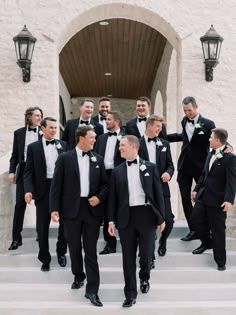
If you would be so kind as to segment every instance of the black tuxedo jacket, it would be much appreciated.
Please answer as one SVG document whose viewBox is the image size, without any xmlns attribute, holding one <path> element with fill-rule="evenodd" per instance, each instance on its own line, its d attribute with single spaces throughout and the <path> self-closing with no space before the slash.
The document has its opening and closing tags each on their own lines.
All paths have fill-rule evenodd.
<svg viewBox="0 0 236 315">
<path fill-rule="evenodd" d="M 127 122 L 125 129 L 126 134 L 131 135 L 133 135 L 139 138 L 141 137 L 139 130 L 137 126 L 137 117 Z M 167 139 L 167 134 L 165 125 L 163 123 L 162 127 L 162 130 L 159 135 L 159 137 L 163 139 Z"/>
<path fill-rule="evenodd" d="M 220 207 L 223 202 L 226 201 L 230 202 L 232 204 L 234 203 L 236 188 L 236 156 L 231 153 L 224 153 L 222 158 L 216 159 L 212 165 L 209 172 L 209 164 L 211 157 L 211 153 L 209 153 L 205 164 L 203 172 L 194 190 L 197 192 L 196 200 L 201 198 L 207 206 L 212 207 Z"/>
<path fill-rule="evenodd" d="M 104 158 L 105 156 L 107 140 L 108 140 L 108 133 L 106 133 L 102 135 L 98 137 L 98 138 L 95 145 L 95 149 L 94 150 Z M 114 161 L 114 167 L 115 167 L 121 164 L 125 160 L 120 156 L 119 145 L 119 140 L 117 140 L 115 148 Z M 120 135 L 122 136 L 125 134 L 123 129 L 119 129 L 121 130 Z"/>
<path fill-rule="evenodd" d="M 20 162 L 24 161 L 24 151 L 25 143 L 26 131 L 26 127 L 22 127 L 14 131 L 13 147 L 11 156 L 10 161 L 9 173 L 15 173 L 16 171 L 17 166 Z M 40 135 L 38 135 L 38 139 L 40 139 Z"/>
<path fill-rule="evenodd" d="M 47 170 L 44 150 L 42 140 L 41 138 L 40 140 L 29 145 L 27 151 L 27 160 L 25 168 L 24 177 L 24 188 L 26 193 L 30 191 L 33 195 L 33 198 L 38 201 L 44 196 L 46 187 L 47 175 Z M 55 139 L 56 148 L 58 146 L 57 150 L 59 155 L 67 151 L 67 144 L 63 141 Z"/>
<path fill-rule="evenodd" d="M 187 120 L 186 115 L 181 122 L 182 126 L 182 134 L 173 133 L 175 134 L 168 134 L 167 138 L 169 142 L 174 142 L 181 141 L 183 142 L 180 155 L 178 161 L 178 165 L 177 167 L 178 171 L 183 169 L 185 173 L 189 174 L 193 176 L 200 176 L 202 172 L 206 159 L 207 155 L 209 151 L 209 139 L 211 134 L 211 130 L 216 127 L 215 126 L 214 122 L 210 120 L 199 115 L 198 123 L 199 127 L 195 127 L 195 129 L 191 140 L 189 142 L 185 127 Z"/>
<path fill-rule="evenodd" d="M 97 115 L 93 117 L 92 116 L 92 120 L 97 123 L 99 123 L 99 116 Z"/>
<path fill-rule="evenodd" d="M 59 211 L 61 218 L 71 219 L 75 218 L 78 214 L 80 207 L 80 194 L 81 190 L 80 183 L 80 174 L 76 149 L 74 149 L 60 156 L 57 161 L 51 186 L 50 195 L 50 212 Z M 95 152 L 92 152 L 93 158 L 90 157 L 90 178 L 89 176 L 90 185 L 89 194 L 88 199 L 92 196 L 97 196 L 101 202 L 101 203 L 94 207 L 90 206 L 91 213 L 95 216 L 103 216 L 103 207 L 102 203 L 106 200 L 108 192 L 107 178 L 102 157 Z"/>
<path fill-rule="evenodd" d="M 109 193 L 108 221 L 115 221 L 118 229 L 124 228 L 128 225 L 129 221 L 130 212 L 129 207 L 129 194 L 128 185 L 127 166 L 126 161 L 113 169 L 110 182 Z M 156 215 L 157 221 L 157 225 L 158 225 L 164 222 L 165 213 L 164 212 L 164 202 L 162 189 L 160 181 L 155 164 L 145 161 L 140 158 L 140 166 L 144 165 L 145 170 L 140 170 L 140 178 L 144 192 L 145 192 L 147 199 Z"/>
<path fill-rule="evenodd" d="M 68 149 L 71 150 L 76 146 L 75 136 L 75 132 L 79 125 L 80 119 L 81 118 L 75 118 L 77 119 L 72 119 L 67 121 L 65 128 L 64 133 L 62 137 L 62 140 L 67 142 L 68 146 Z M 96 133 L 97 137 L 102 134 L 104 133 L 103 130 L 103 126 L 100 124 L 94 121 L 92 117 L 90 123 L 90 125 L 92 125 L 93 126 Z"/>
<path fill-rule="evenodd" d="M 164 172 L 167 172 L 172 178 L 174 171 L 174 167 L 171 154 L 169 142 L 163 139 L 161 139 L 161 141 L 163 145 L 160 146 L 156 145 L 156 164 L 158 171 L 160 177 Z M 143 159 L 149 161 L 150 161 L 148 152 L 145 139 L 144 136 L 140 138 L 140 143 L 139 156 Z M 163 192 L 164 196 L 170 196 L 170 191 L 168 183 L 165 183 L 161 180 Z"/>
</svg>

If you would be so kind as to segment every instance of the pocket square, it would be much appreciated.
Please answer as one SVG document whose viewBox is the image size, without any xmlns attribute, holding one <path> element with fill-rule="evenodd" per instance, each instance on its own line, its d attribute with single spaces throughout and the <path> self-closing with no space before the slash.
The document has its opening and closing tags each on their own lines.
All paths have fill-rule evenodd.
<svg viewBox="0 0 236 315">
<path fill-rule="evenodd" d="M 145 173 L 144 177 L 145 176 L 150 176 L 149 173 Z"/>
<path fill-rule="evenodd" d="M 201 135 L 206 134 L 202 131 L 201 131 L 197 134 Z"/>
<path fill-rule="evenodd" d="M 94 168 L 99 168 L 99 165 L 98 165 Z"/>
<path fill-rule="evenodd" d="M 168 148 L 164 147 L 163 148 L 161 151 L 161 152 L 165 152 L 167 149 Z"/>
</svg>

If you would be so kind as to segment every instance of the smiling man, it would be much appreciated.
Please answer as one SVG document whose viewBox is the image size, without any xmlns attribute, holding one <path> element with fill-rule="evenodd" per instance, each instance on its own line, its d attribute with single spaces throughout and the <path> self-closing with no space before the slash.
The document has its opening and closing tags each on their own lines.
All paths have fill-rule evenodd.
<svg viewBox="0 0 236 315">
<path fill-rule="evenodd" d="M 102 125 L 105 133 L 109 130 L 107 130 L 106 119 L 109 111 L 110 113 L 111 109 L 111 99 L 107 97 L 104 96 L 100 98 L 99 101 L 97 109 L 98 109 L 98 115 L 97 115 L 93 117 L 93 121 L 94 121 Z"/>
</svg>

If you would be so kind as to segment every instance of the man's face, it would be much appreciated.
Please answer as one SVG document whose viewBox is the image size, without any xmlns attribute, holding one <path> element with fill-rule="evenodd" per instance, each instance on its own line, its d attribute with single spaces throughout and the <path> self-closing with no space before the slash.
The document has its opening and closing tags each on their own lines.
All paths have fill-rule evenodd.
<svg viewBox="0 0 236 315">
<path fill-rule="evenodd" d="M 192 119 L 193 119 L 197 116 L 198 112 L 198 105 L 193 106 L 190 102 L 189 104 L 185 105 L 184 103 L 183 105 L 183 109 L 185 114 L 187 118 Z"/>
<path fill-rule="evenodd" d="M 210 144 L 210 146 L 212 149 L 216 149 L 222 145 L 219 140 L 220 139 L 216 138 L 214 132 L 212 132 L 209 140 Z"/>
<path fill-rule="evenodd" d="M 83 151 L 87 151 L 92 150 L 96 141 L 95 136 L 96 138 L 96 134 L 93 130 L 89 130 L 86 135 L 85 137 L 80 137 L 79 143 L 80 147 Z"/>
<path fill-rule="evenodd" d="M 54 139 L 57 131 L 57 123 L 53 121 L 49 121 L 48 119 L 46 127 L 42 126 L 41 128 L 45 139 L 50 140 Z"/>
<path fill-rule="evenodd" d="M 36 110 L 34 111 L 33 112 L 31 118 L 31 125 L 32 127 L 36 127 L 39 126 L 42 119 L 42 115 L 40 111 L 41 110 Z"/>
<path fill-rule="evenodd" d="M 107 116 L 107 114 L 111 109 L 111 105 L 109 101 L 104 101 L 106 100 L 102 101 L 101 101 L 98 106 L 98 110 L 101 115 L 105 117 Z"/>
<path fill-rule="evenodd" d="M 93 114 L 94 108 L 94 106 L 92 102 L 87 101 L 82 105 L 80 107 L 81 117 L 86 120 L 90 118 Z"/>
<path fill-rule="evenodd" d="M 112 114 L 108 114 L 106 120 L 107 129 L 110 130 L 118 129 L 117 128 L 117 122 L 114 118 Z"/>
<path fill-rule="evenodd" d="M 132 146 L 131 146 L 126 138 L 122 138 L 119 145 L 119 150 L 122 158 L 127 159 L 129 159 L 130 153 L 132 149 Z"/>
<path fill-rule="evenodd" d="M 141 117 L 145 117 L 149 114 L 150 108 L 150 107 L 146 101 L 144 101 L 138 100 L 136 103 L 136 109 L 137 115 Z"/>
<path fill-rule="evenodd" d="M 160 121 L 154 121 L 153 125 L 149 124 L 147 126 L 147 130 L 149 137 L 154 137 L 158 136 L 162 129 L 162 122 Z"/>
</svg>

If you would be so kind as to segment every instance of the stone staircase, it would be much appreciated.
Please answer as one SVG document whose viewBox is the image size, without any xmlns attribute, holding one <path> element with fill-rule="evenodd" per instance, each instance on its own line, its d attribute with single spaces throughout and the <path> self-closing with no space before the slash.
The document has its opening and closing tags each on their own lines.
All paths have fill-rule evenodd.
<svg viewBox="0 0 236 315">
<path fill-rule="evenodd" d="M 84 297 L 85 288 L 74 290 L 70 289 L 73 278 L 70 269 L 70 262 L 68 256 L 68 263 L 66 268 L 62 268 L 58 265 L 55 253 L 56 236 L 57 232 L 55 228 L 51 228 L 50 245 L 52 256 L 51 271 L 47 273 L 40 272 L 41 263 L 37 260 L 37 245 L 34 228 L 25 228 L 23 238 L 23 245 L 17 250 L 0 255 L 0 315 L 11 315 L 69 315 L 110 314 L 116 315 L 122 312 L 129 312 L 129 314 L 142 315 L 148 314 L 153 315 L 189 315 L 216 315 L 220 314 L 233 315 L 236 311 L 236 239 L 227 238 L 227 251 L 228 255 L 227 270 L 221 273 L 217 270 L 210 250 L 201 255 L 192 255 L 191 250 L 198 246 L 199 241 L 185 242 L 180 241 L 179 238 L 188 232 L 183 223 L 177 222 L 168 243 L 168 249 L 166 257 L 157 257 L 156 267 L 151 274 L 151 288 L 148 294 L 143 294 L 139 292 L 136 305 L 129 309 L 125 309 L 121 306 L 124 299 L 123 290 L 124 283 L 123 279 L 120 244 L 116 254 L 105 256 L 99 256 L 101 282 L 99 295 L 104 305 L 103 309 L 95 307 Z M 103 249 L 104 243 L 101 237 L 98 243 L 98 250 Z"/>
</svg>

